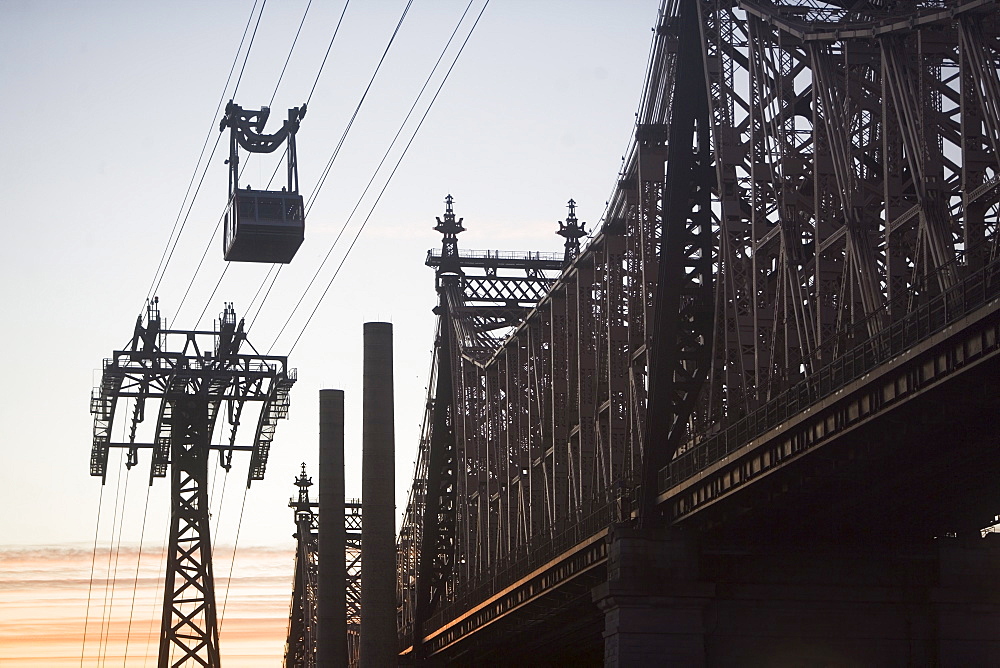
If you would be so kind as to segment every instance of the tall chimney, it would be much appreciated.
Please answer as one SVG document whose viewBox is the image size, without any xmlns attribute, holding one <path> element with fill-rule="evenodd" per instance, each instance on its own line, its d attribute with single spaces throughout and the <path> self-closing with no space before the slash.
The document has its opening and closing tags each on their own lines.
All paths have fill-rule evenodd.
<svg viewBox="0 0 1000 668">
<path fill-rule="evenodd" d="M 362 531 L 360 668 L 385 668 L 397 665 L 398 647 L 396 621 L 396 584 L 394 445 L 392 323 L 369 322 L 364 324 L 362 506 Z"/>
<path fill-rule="evenodd" d="M 342 390 L 324 389 L 319 392 L 319 519 L 319 547 L 317 665 L 332 668 L 347 668 L 346 563 L 344 431 L 344 394 Z"/>
</svg>

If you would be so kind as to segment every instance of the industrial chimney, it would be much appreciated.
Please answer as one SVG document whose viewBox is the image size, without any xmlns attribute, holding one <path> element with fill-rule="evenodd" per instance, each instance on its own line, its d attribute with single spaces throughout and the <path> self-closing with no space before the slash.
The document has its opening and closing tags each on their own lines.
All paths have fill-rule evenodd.
<svg viewBox="0 0 1000 668">
<path fill-rule="evenodd" d="M 392 323 L 370 322 L 364 324 L 362 494 L 362 534 L 363 556 L 361 568 L 361 613 L 360 668 L 385 668 L 397 665 L 398 647 L 396 621 L 396 571 L 395 529 L 394 428 L 392 338 Z"/>
</svg>

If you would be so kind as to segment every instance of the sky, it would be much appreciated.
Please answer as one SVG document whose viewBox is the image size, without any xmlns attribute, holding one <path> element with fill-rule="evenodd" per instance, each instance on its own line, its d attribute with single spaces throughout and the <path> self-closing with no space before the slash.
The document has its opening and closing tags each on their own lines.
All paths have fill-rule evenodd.
<svg viewBox="0 0 1000 668">
<path fill-rule="evenodd" d="M 113 451 L 105 486 L 87 474 L 93 423 L 89 410 L 90 391 L 99 381 L 102 360 L 127 344 L 146 298 L 156 293 L 163 316 L 176 329 L 208 328 L 229 301 L 240 315 L 256 313 L 248 338 L 258 350 L 287 355 L 298 374 L 288 419 L 278 425 L 265 480 L 245 489 L 247 457 L 237 457 L 231 474 L 212 469 L 212 516 L 220 597 L 232 572 L 229 623 L 223 621 L 222 650 L 239 665 L 278 665 L 286 630 L 292 571 L 292 516 L 287 504 L 301 462 L 316 475 L 319 388 L 346 391 L 347 495 L 356 498 L 360 491 L 362 324 L 384 320 L 394 324 L 397 511 L 405 507 L 422 416 L 434 326 L 433 271 L 423 265 L 427 249 L 441 245 L 433 226 L 450 192 L 467 229 L 459 238 L 459 248 L 561 252 L 562 239 L 554 234 L 571 197 L 591 230 L 600 219 L 633 131 L 657 7 L 657 0 L 491 0 L 430 109 L 428 105 L 484 4 L 475 0 L 409 121 L 404 121 L 469 0 L 414 0 L 362 104 L 357 107 L 405 7 L 405 0 L 351 2 L 318 80 L 317 75 L 344 3 L 313 0 L 283 77 L 278 81 L 309 0 L 269 0 L 248 53 L 239 47 L 254 2 L 0 0 L 0 126 L 5 129 L 0 167 L 5 241 L 0 246 L 0 342 L 6 355 L 0 401 L 0 667 L 94 665 L 111 660 L 125 645 L 119 635 L 131 612 L 137 628 L 159 615 L 156 578 L 166 531 L 169 480 L 147 487 L 149 457 L 127 471 Z M 300 191 L 315 202 L 307 218 L 305 243 L 259 304 L 269 265 L 224 265 L 217 227 L 227 198 L 226 139 L 218 142 L 219 103 L 232 97 L 246 109 L 272 104 L 271 132 L 289 108 L 305 102 L 316 83 L 298 138 Z M 262 187 L 278 164 L 276 155 L 245 160 L 244 184 Z M 129 636 L 128 665 L 144 665 L 146 647 Z M 339 144 L 327 178 L 318 182 Z"/>
</svg>

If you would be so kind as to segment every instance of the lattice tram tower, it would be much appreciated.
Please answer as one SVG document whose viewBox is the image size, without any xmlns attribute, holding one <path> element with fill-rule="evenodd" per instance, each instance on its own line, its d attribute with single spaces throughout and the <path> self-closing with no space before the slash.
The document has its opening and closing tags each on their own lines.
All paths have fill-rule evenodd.
<svg viewBox="0 0 1000 668">
<path fill-rule="evenodd" d="M 189 665 L 218 667 L 220 659 L 210 540 L 207 471 L 210 451 L 218 451 L 218 464 L 228 472 L 235 451 L 247 451 L 251 455 L 247 484 L 263 479 L 277 420 L 287 416 L 290 388 L 295 381 L 295 372 L 287 367 L 287 357 L 259 354 L 247 340 L 243 320 L 237 321 L 232 304 L 227 304 L 213 331 L 172 330 L 164 326 L 156 297 L 147 305 L 145 318 L 139 317 L 129 345 L 104 361 L 102 380 L 91 397 L 91 411 L 95 417 L 90 473 L 105 479 L 110 448 L 125 448 L 129 469 L 138 463 L 140 449 L 151 452 L 150 483 L 171 471 L 171 513 L 158 667 Z M 256 411 L 257 424 L 251 442 L 237 441 L 238 426 Z M 150 438 L 145 441 L 137 437 L 149 410 L 158 415 Z M 128 433 L 124 441 L 114 441 L 112 430 L 123 421 Z M 220 442 L 212 443 L 218 427 Z"/>
</svg>

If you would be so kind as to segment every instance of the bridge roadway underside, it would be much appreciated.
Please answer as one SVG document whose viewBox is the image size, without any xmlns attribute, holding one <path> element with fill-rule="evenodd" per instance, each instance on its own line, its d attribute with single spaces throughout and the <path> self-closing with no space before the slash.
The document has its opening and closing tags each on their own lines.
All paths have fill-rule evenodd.
<svg viewBox="0 0 1000 668">
<path fill-rule="evenodd" d="M 547 566 L 426 636 L 432 665 L 619 666 L 932 665 L 939 666 L 1000 665 L 1000 535 L 979 536 L 979 529 L 991 523 L 1000 508 L 1000 312 L 994 304 L 888 362 L 661 496 L 669 527 L 655 532 L 615 525 L 549 562 Z"/>
<path fill-rule="evenodd" d="M 993 303 L 841 388 L 836 392 L 663 493 L 663 509 L 672 524 L 713 539 L 738 543 L 763 540 L 793 543 L 893 543 L 953 534 L 974 534 L 994 522 L 1000 510 L 1000 305 Z"/>
</svg>

